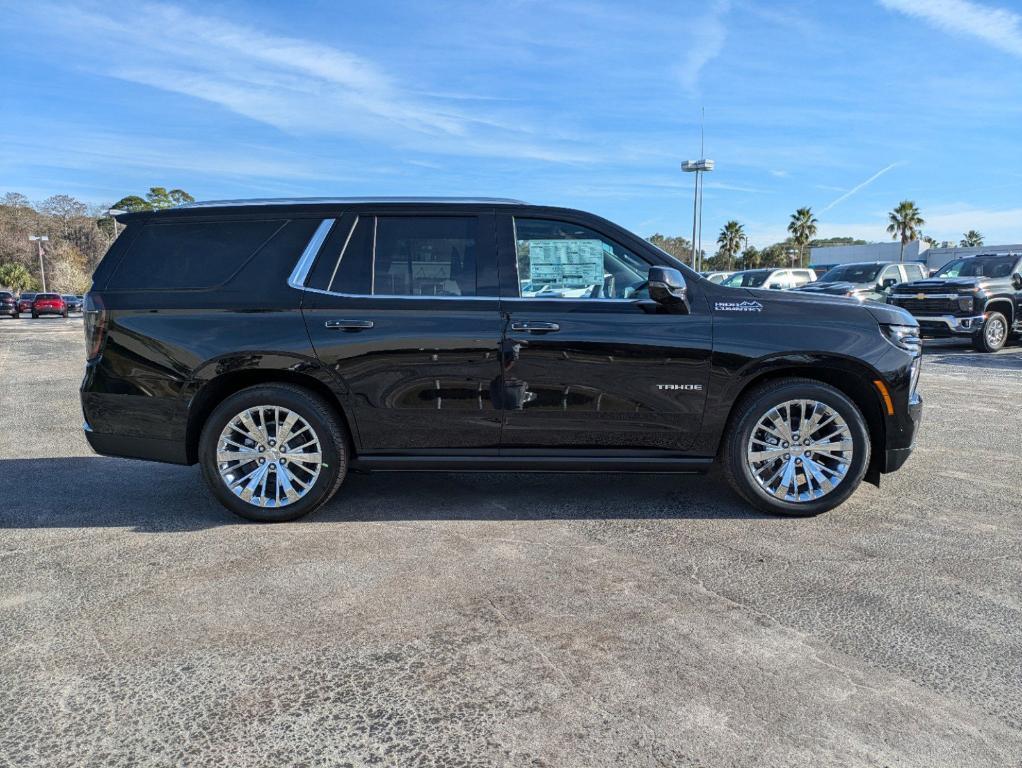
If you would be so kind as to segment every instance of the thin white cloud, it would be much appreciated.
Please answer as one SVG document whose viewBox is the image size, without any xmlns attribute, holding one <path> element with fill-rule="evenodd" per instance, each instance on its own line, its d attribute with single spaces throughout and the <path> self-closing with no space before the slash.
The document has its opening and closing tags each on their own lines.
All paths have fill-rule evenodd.
<svg viewBox="0 0 1022 768">
<path fill-rule="evenodd" d="M 1022 57 L 1022 15 L 1006 8 L 965 0 L 878 0 L 885 7 L 924 20 L 936 27 L 953 34 L 969 35 L 1012 55 Z"/>
<path fill-rule="evenodd" d="M 899 162 L 895 162 L 879 170 L 867 179 L 846 192 L 834 200 L 822 209 L 821 213 L 828 211 L 851 197 L 897 166 L 902 164 Z"/>
<path fill-rule="evenodd" d="M 80 66 L 126 81 L 192 97 L 295 135 L 346 136 L 385 142 L 395 147 L 441 153 L 526 159 L 560 163 L 587 163 L 595 160 L 591 152 L 569 137 L 545 133 L 538 137 L 523 120 L 504 119 L 487 111 L 486 103 L 434 94 L 398 82 L 372 60 L 312 40 L 266 33 L 251 26 L 220 17 L 198 14 L 170 4 L 136 3 L 128 16 L 113 10 L 84 10 L 64 2 L 40 5 L 50 34 L 59 35 Z"/>
<path fill-rule="evenodd" d="M 714 0 L 704 17 L 693 19 L 685 39 L 679 41 L 679 45 L 687 47 L 684 58 L 677 71 L 681 83 L 689 91 L 694 93 L 697 89 L 699 78 L 705 66 L 722 52 L 727 35 L 727 29 L 724 22 L 724 17 L 730 9 L 730 0 Z"/>
</svg>

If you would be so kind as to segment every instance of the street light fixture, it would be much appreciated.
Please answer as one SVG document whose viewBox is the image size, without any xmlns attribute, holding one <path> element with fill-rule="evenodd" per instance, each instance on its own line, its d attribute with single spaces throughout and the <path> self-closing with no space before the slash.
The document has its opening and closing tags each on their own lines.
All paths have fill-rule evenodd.
<svg viewBox="0 0 1022 768">
<path fill-rule="evenodd" d="M 47 292 L 43 258 L 43 251 L 42 242 L 48 242 L 48 236 L 39 236 L 31 235 L 28 239 L 37 243 L 37 247 L 39 260 L 42 288 L 43 293 Z"/>
<path fill-rule="evenodd" d="M 693 249 L 692 266 L 698 272 L 701 268 L 701 235 L 702 213 L 702 191 L 703 187 L 702 174 L 713 171 L 715 164 L 713 160 L 703 158 L 699 160 L 682 161 L 681 168 L 683 172 L 695 174 L 695 182 L 693 206 L 693 230 L 692 245 Z"/>
</svg>

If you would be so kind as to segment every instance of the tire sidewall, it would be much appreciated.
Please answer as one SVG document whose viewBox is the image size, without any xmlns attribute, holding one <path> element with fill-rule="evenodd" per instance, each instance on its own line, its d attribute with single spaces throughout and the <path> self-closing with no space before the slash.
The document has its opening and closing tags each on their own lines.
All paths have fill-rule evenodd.
<svg viewBox="0 0 1022 768">
<path fill-rule="evenodd" d="M 337 425 L 326 422 L 324 403 L 316 395 L 292 388 L 266 385 L 249 388 L 229 397 L 217 406 L 206 421 L 199 440 L 198 458 L 203 476 L 213 495 L 229 510 L 246 519 L 261 522 L 283 522 L 296 519 L 309 513 L 328 500 L 339 484 L 338 476 L 346 474 L 348 455 L 343 440 L 335 441 Z M 278 508 L 264 508 L 249 504 L 229 490 L 221 478 L 216 460 L 216 450 L 221 432 L 232 419 L 246 409 L 264 405 L 285 407 L 297 413 L 310 424 L 320 442 L 323 464 L 312 488 L 300 501 Z"/>
<path fill-rule="evenodd" d="M 776 514 L 804 517 L 817 515 L 837 507 L 849 498 L 859 486 L 869 463 L 871 445 L 868 429 L 860 411 L 848 397 L 832 387 L 822 384 L 793 382 L 762 392 L 744 404 L 745 411 L 734 426 L 736 431 L 729 447 L 732 476 L 742 484 L 741 494 L 759 509 Z M 836 410 L 848 426 L 853 440 L 853 459 L 840 486 L 823 497 L 814 501 L 795 503 L 784 501 L 770 495 L 760 486 L 746 460 L 746 450 L 752 431 L 769 409 L 783 402 L 798 399 L 814 399 Z"/>
<path fill-rule="evenodd" d="M 978 342 L 983 351 L 990 352 L 995 352 L 1003 348 L 1007 341 L 1010 330 L 1006 317 L 999 312 L 994 311 L 989 314 L 982 327 L 978 338 Z M 1000 322 L 1004 328 L 1004 332 L 1000 344 L 995 346 L 990 344 L 987 339 L 987 330 L 991 322 Z"/>
</svg>

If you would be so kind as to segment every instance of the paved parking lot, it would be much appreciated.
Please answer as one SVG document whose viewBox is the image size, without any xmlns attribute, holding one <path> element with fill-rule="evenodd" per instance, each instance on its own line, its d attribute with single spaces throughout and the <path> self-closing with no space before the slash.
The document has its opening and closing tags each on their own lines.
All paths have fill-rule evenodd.
<svg viewBox="0 0 1022 768">
<path fill-rule="evenodd" d="M 916 455 L 879 490 L 865 485 L 843 508 L 814 520 L 784 520 L 751 513 L 716 477 L 454 474 L 353 476 L 327 509 L 303 522 L 271 527 L 240 523 L 207 495 L 196 469 L 94 457 L 81 436 L 77 391 L 83 352 L 81 320 L 1 320 L 0 333 L 0 765 L 130 765 L 897 766 L 1002 766 L 1022 764 L 1022 346 L 984 357 L 957 343 L 928 344 L 922 384 L 927 404 Z"/>
</svg>

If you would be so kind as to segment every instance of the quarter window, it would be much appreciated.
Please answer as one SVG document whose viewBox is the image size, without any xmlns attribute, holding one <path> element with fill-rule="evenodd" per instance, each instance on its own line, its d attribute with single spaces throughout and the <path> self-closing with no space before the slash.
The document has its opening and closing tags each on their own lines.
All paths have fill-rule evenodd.
<svg viewBox="0 0 1022 768">
<path fill-rule="evenodd" d="M 562 221 L 515 218 L 517 266 L 520 296 L 527 298 L 556 299 L 631 299 L 645 292 L 649 264 L 626 249 L 584 226 Z"/>
</svg>

